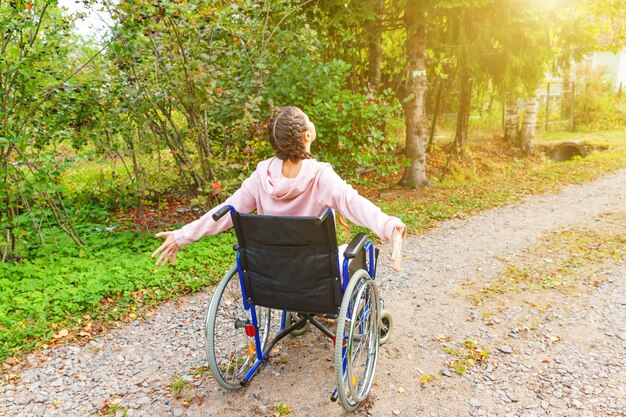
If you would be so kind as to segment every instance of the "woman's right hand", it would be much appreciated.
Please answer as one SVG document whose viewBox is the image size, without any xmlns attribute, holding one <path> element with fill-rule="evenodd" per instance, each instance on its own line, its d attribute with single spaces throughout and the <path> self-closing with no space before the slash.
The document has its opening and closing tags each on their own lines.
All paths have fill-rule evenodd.
<svg viewBox="0 0 626 417">
<path fill-rule="evenodd" d="M 158 266 L 162 265 L 166 265 L 169 260 L 171 259 L 173 265 L 175 265 L 178 251 L 179 247 L 175 240 L 173 231 L 166 231 L 155 234 L 156 237 L 164 237 L 166 240 L 160 247 L 155 250 L 151 256 L 153 258 L 160 253 L 161 253 L 155 264 Z"/>
</svg>

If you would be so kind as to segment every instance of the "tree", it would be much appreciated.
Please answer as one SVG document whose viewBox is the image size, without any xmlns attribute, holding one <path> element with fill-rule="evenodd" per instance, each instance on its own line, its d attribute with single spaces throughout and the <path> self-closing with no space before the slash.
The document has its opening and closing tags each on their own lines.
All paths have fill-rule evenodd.
<svg viewBox="0 0 626 417">
<path fill-rule="evenodd" d="M 72 99 L 83 87 L 73 80 L 78 71 L 67 72 L 74 65 L 69 53 L 73 46 L 71 34 L 72 18 L 64 16 L 54 2 L 41 0 L 29 2 L 18 0 L 0 3 L 0 100 L 0 230 L 1 236 L 0 261 L 17 258 L 16 248 L 25 231 L 18 220 L 20 215 L 28 214 L 43 243 L 41 224 L 56 224 L 77 242 L 81 243 L 63 203 L 58 179 L 63 168 L 63 161 L 57 158 L 50 146 L 67 139 L 69 129 L 83 122 L 86 115 L 79 112 Z"/>
<path fill-rule="evenodd" d="M 426 160 L 426 141 L 428 130 L 428 121 L 424 107 L 427 84 L 426 67 L 426 38 L 427 20 L 424 10 L 420 8 L 417 1 L 407 0 L 404 19 L 407 34 L 406 51 L 406 78 L 403 90 L 406 96 L 402 101 L 405 115 L 406 144 L 405 153 L 411 163 L 406 167 L 400 182 L 402 185 L 414 188 L 428 184 L 425 168 Z"/>
<path fill-rule="evenodd" d="M 484 59 L 491 51 L 489 25 L 485 25 L 484 17 L 486 6 L 490 4 L 493 0 L 474 0 L 460 3 L 456 2 L 446 2 L 436 5 L 430 38 L 431 43 L 440 56 L 446 57 L 456 65 L 453 70 L 457 75 L 459 88 L 456 130 L 453 151 L 465 157 L 465 146 L 468 134 L 472 94 L 474 80 L 486 79 L 485 71 L 482 70 L 482 63 Z"/>
<path fill-rule="evenodd" d="M 381 83 L 381 67 L 383 56 L 382 46 L 383 26 L 383 19 L 385 11 L 385 7 L 384 0 L 369 0 L 371 4 L 371 8 L 373 15 L 370 19 L 368 31 L 368 40 L 369 44 L 368 55 L 368 73 L 367 80 L 370 85 L 377 86 Z"/>
<path fill-rule="evenodd" d="M 513 145 L 517 146 L 521 145 L 520 140 L 526 144 L 523 148 L 525 152 L 532 152 L 535 128 L 529 124 L 536 124 L 536 112 L 539 107 L 533 104 L 527 107 L 524 117 L 528 119 L 523 123 L 528 127 L 523 131 L 529 136 L 519 139 L 519 129 L 518 98 L 526 95 L 528 103 L 534 103 L 536 92 L 552 59 L 552 53 L 549 40 L 549 23 L 545 19 L 540 5 L 519 0 L 498 0 L 493 2 L 490 8 L 486 11 L 492 30 L 491 42 L 494 47 L 494 53 L 486 58 L 485 66 L 491 78 L 506 102 L 505 138 Z"/>
</svg>

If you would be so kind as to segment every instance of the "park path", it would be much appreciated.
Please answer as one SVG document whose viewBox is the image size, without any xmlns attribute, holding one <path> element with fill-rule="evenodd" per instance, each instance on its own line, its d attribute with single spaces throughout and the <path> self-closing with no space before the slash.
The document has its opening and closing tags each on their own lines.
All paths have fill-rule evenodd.
<svg viewBox="0 0 626 417">
<path fill-rule="evenodd" d="M 626 169 L 583 185 L 567 186 L 557 193 L 530 197 L 515 205 L 487 211 L 472 217 L 445 222 L 425 235 L 409 237 L 405 243 L 403 273 L 392 274 L 388 257 L 389 246 L 383 246 L 377 279 L 388 309 L 394 314 L 395 331 L 390 342 L 382 348 L 375 381 L 369 399 L 354 414 L 358 416 L 626 416 L 626 266 L 623 258 L 602 261 L 597 286 L 584 286 L 573 292 L 547 291 L 536 294 L 502 294 L 489 305 L 478 306 L 469 299 L 477 288 L 495 283 L 509 263 L 527 257 L 526 250 L 537 246 L 550 232 L 580 227 L 624 232 L 626 217 Z M 32 365 L 21 372 L 19 380 L 0 386 L 0 416 L 79 416 L 106 413 L 119 416 L 272 416 L 278 402 L 291 407 L 291 416 L 346 416 L 340 406 L 329 401 L 334 379 L 331 344 L 315 330 L 300 338 L 288 339 L 247 387 L 237 392 L 224 392 L 208 375 L 194 375 L 193 370 L 205 365 L 203 331 L 204 317 L 211 290 L 206 291 L 164 305 L 148 317 L 101 336 L 84 346 L 68 345 L 27 356 Z M 492 351 L 485 363 L 473 365 L 463 376 L 447 369 L 452 356 L 442 350 L 444 346 L 457 346 L 468 338 Z M 170 383 L 179 379 L 186 382 L 178 399 L 173 397 Z"/>
</svg>

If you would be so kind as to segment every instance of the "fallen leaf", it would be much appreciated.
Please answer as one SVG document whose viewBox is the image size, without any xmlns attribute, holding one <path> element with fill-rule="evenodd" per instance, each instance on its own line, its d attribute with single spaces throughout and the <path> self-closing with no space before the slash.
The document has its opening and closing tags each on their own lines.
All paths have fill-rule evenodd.
<svg viewBox="0 0 626 417">
<path fill-rule="evenodd" d="M 54 337 L 54 338 L 58 338 L 67 337 L 69 335 L 69 331 L 66 329 L 61 329 Z"/>
</svg>

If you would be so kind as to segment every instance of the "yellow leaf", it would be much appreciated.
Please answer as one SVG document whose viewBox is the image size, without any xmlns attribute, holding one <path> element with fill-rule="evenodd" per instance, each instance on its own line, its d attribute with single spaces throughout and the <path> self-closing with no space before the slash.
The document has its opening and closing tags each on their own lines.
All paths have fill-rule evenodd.
<svg viewBox="0 0 626 417">
<path fill-rule="evenodd" d="M 405 391 L 406 390 L 402 387 L 399 387 L 398 390 L 399 393 L 404 393 Z"/>
<path fill-rule="evenodd" d="M 54 337 L 54 338 L 58 338 L 67 337 L 69 335 L 69 331 L 66 329 L 61 329 Z"/>
</svg>

